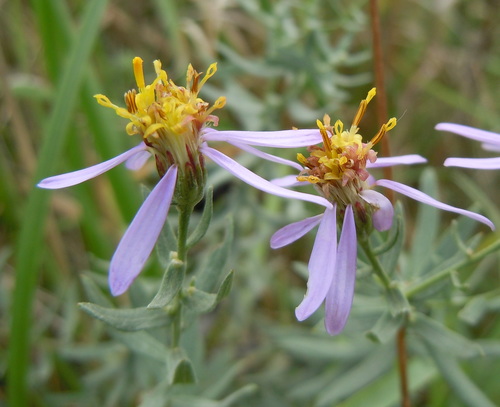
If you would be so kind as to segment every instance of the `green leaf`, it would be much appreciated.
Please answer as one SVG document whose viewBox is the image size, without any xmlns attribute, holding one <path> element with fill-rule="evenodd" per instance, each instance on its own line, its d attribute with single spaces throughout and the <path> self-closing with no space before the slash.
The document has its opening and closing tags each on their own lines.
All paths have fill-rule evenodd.
<svg viewBox="0 0 500 407">
<path fill-rule="evenodd" d="M 191 286 L 185 290 L 183 297 L 184 304 L 193 311 L 199 313 L 209 312 L 229 293 L 232 283 L 234 272 L 230 271 L 221 284 L 217 293 L 208 293 L 198 289 L 194 286 Z"/>
<path fill-rule="evenodd" d="M 480 322 L 480 321 L 487 312 L 495 311 L 499 307 L 500 301 L 498 300 L 500 292 L 500 290 L 494 290 L 489 292 L 475 296 L 470 299 L 465 306 L 459 313 L 459 317 L 464 321 L 471 325 L 475 325 Z"/>
<path fill-rule="evenodd" d="M 393 346 L 381 346 L 377 351 L 370 355 L 354 366 L 346 371 L 339 377 L 334 386 L 329 386 L 318 394 L 317 403 L 317 407 L 331 407 L 343 399 L 353 394 L 389 370 L 393 363 L 394 355 Z"/>
<path fill-rule="evenodd" d="M 386 291 L 387 295 L 386 297 L 388 302 L 390 312 L 393 316 L 404 314 L 409 314 L 411 311 L 411 306 L 406 296 L 395 282 L 393 282 L 391 287 Z"/>
<path fill-rule="evenodd" d="M 178 407 L 226 407 L 239 406 L 242 399 L 246 398 L 254 394 L 258 388 L 255 384 L 249 384 L 235 391 L 231 394 L 220 401 L 213 400 L 208 398 L 186 394 L 181 394 L 172 396 L 173 406 Z M 139 406 L 142 407 L 151 407 L 162 406 L 165 404 L 149 405 Z"/>
<path fill-rule="evenodd" d="M 367 337 L 375 342 L 386 343 L 390 340 L 394 338 L 398 329 L 402 326 L 404 319 L 401 314 L 394 316 L 392 316 L 390 312 L 384 312 L 375 325 L 371 330 L 366 333 Z"/>
<path fill-rule="evenodd" d="M 213 292 L 215 288 L 220 280 L 220 277 L 224 271 L 225 266 L 230 253 L 231 246 L 233 242 L 233 231 L 234 227 L 232 218 L 229 218 L 228 221 L 225 238 L 223 244 L 210 255 L 207 266 L 197 277 L 197 287 L 204 291 Z"/>
<path fill-rule="evenodd" d="M 191 286 L 185 291 L 182 301 L 188 308 L 197 313 L 202 313 L 211 311 L 215 307 L 216 303 L 216 294 L 210 293 L 200 290 L 193 286 Z"/>
<path fill-rule="evenodd" d="M 338 361 L 352 361 L 363 357 L 374 349 L 374 345 L 361 336 L 355 339 L 351 339 L 347 341 L 333 341 L 332 338 L 321 333 L 311 333 L 305 334 L 294 329 L 286 329 L 280 328 L 272 332 L 273 339 L 278 345 L 282 349 L 291 354 L 296 358 L 303 361 L 319 363 Z"/>
<path fill-rule="evenodd" d="M 118 341 L 122 342 L 125 345 L 132 351 L 152 358 L 161 362 L 165 362 L 165 358 L 167 354 L 168 350 L 163 344 L 145 331 L 133 332 L 126 332 L 118 331 L 110 327 L 109 331 L 112 337 Z"/>
<path fill-rule="evenodd" d="M 179 348 L 169 349 L 167 356 L 167 367 L 168 371 L 167 375 L 169 384 L 176 384 L 181 383 L 185 384 L 190 383 L 195 383 L 196 381 L 195 373 L 192 364 L 186 356 L 183 350 Z"/>
<path fill-rule="evenodd" d="M 188 249 L 190 248 L 200 241 L 205 235 L 207 231 L 211 221 L 213 213 L 213 187 L 209 186 L 206 193 L 205 200 L 205 205 L 200 221 L 195 229 L 189 237 L 187 241 L 187 245 Z"/>
<path fill-rule="evenodd" d="M 230 290 L 231 289 L 234 275 L 234 271 L 232 269 L 226 276 L 221 284 L 217 293 L 216 303 L 218 303 L 229 294 Z"/>
<path fill-rule="evenodd" d="M 162 308 L 168 305 L 178 294 L 183 284 L 185 273 L 185 263 L 176 259 L 172 259 L 164 275 L 158 291 L 152 301 L 148 304 L 147 308 Z"/>
<path fill-rule="evenodd" d="M 101 290 L 90 276 L 83 274 L 81 277 L 81 281 L 86 295 L 88 299 L 92 302 L 105 307 L 112 307 L 112 302 L 103 294 Z"/>
<path fill-rule="evenodd" d="M 403 272 L 408 276 L 414 277 L 421 275 L 429 265 L 432 259 L 431 253 L 434 252 L 439 224 L 439 210 L 431 205 L 419 204 L 419 209 L 415 226 L 415 230 L 411 246 L 411 253 L 408 265 Z M 420 190 L 425 193 L 433 197 L 438 196 L 437 178 L 435 172 L 431 169 L 426 169 L 422 174 L 420 180 Z"/>
<path fill-rule="evenodd" d="M 127 309 L 106 308 L 92 303 L 78 303 L 79 307 L 94 318 L 98 319 L 119 330 L 126 331 L 136 331 L 165 326 L 170 323 L 170 319 L 168 315 L 164 310 L 145 308 L 146 307 Z"/>
<path fill-rule="evenodd" d="M 449 329 L 437 321 L 428 317 L 424 314 L 418 313 L 414 321 L 411 325 L 413 332 L 425 341 L 445 353 L 460 357 L 471 357 L 481 355 L 482 353 L 480 346 L 467 338 Z"/>
<path fill-rule="evenodd" d="M 455 359 L 445 352 L 444 353 L 440 347 L 435 347 L 433 342 L 426 340 L 427 350 L 438 368 L 441 372 L 443 377 L 453 390 L 455 394 L 466 404 L 471 407 L 495 407 L 496 404 L 491 401 L 482 391 L 463 371 Z"/>
<path fill-rule="evenodd" d="M 400 405 L 401 401 L 401 396 L 399 390 L 400 380 L 399 373 L 395 367 L 387 373 L 383 375 L 347 399 L 346 401 L 336 404 L 336 407 L 392 407 Z M 408 364 L 409 388 L 411 394 L 425 388 L 437 375 L 437 370 L 431 362 L 412 358 Z"/>
</svg>

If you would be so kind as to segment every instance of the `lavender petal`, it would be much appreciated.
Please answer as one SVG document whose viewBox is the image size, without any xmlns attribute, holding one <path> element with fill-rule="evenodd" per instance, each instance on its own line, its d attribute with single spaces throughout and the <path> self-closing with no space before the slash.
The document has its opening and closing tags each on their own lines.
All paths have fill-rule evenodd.
<svg viewBox="0 0 500 407">
<path fill-rule="evenodd" d="M 232 143 L 246 144 L 256 146 L 269 147 L 290 148 L 305 147 L 322 142 L 322 138 L 318 129 L 286 130 L 280 131 L 259 131 L 255 132 L 245 131 L 229 131 L 217 130 L 210 128 L 205 128 L 202 138 L 206 141 L 222 141 Z"/>
<path fill-rule="evenodd" d="M 440 123 L 435 126 L 435 129 L 441 131 L 445 131 L 457 134 L 467 138 L 479 141 L 483 143 L 498 145 L 500 145 L 500 134 L 467 126 L 458 124 L 450 123 Z"/>
<path fill-rule="evenodd" d="M 480 158 L 476 159 L 472 158 L 450 158 L 446 159 L 443 165 L 449 167 L 456 167 L 476 169 L 500 169 L 500 157 L 496 157 L 492 158 Z"/>
<path fill-rule="evenodd" d="M 397 165 L 408 165 L 425 163 L 428 161 L 423 157 L 416 154 L 407 155 L 390 157 L 383 157 L 379 158 L 373 163 L 367 162 L 366 168 L 380 168 L 392 166 Z"/>
<path fill-rule="evenodd" d="M 298 199 L 311 202 L 330 208 L 333 206 L 329 201 L 322 197 L 312 195 L 290 190 L 277 186 L 257 175 L 230 158 L 218 151 L 203 144 L 200 149 L 202 153 L 223 168 L 248 184 L 256 188 L 268 193 L 287 198 Z"/>
<path fill-rule="evenodd" d="M 418 190 L 400 183 L 390 180 L 382 180 L 377 180 L 376 185 L 388 188 L 407 196 L 418 201 L 435 207 L 444 210 L 460 214 L 476 220 L 489 226 L 493 231 L 495 228 L 493 223 L 487 218 L 479 214 L 469 211 L 451 206 L 441 202 Z"/>
<path fill-rule="evenodd" d="M 307 181 L 298 181 L 297 179 L 297 175 L 288 175 L 283 177 L 274 179 L 270 181 L 272 184 L 283 187 L 291 187 L 298 186 L 311 185 L 311 183 Z"/>
<path fill-rule="evenodd" d="M 141 151 L 128 159 L 125 164 L 126 168 L 130 170 L 138 170 L 142 168 L 145 164 L 147 160 L 151 157 L 151 153 L 149 151 L 145 150 L 146 151 Z"/>
<path fill-rule="evenodd" d="M 230 142 L 234 146 L 251 154 L 269 161 L 278 163 L 290 166 L 300 171 L 304 168 L 299 164 L 299 163 L 270 154 L 264 152 L 260 150 L 245 144 Z"/>
<path fill-rule="evenodd" d="M 372 216 L 372 221 L 373 225 L 377 230 L 382 231 L 389 230 L 392 225 L 394 213 L 394 209 L 392 204 L 389 199 L 382 194 L 376 191 L 372 190 L 363 190 L 360 194 L 361 198 L 367 202 L 371 205 L 377 208 Z"/>
<path fill-rule="evenodd" d="M 125 292 L 133 281 L 141 271 L 151 252 L 156 242 L 165 222 L 176 185 L 177 173 L 177 166 L 171 166 L 165 175 L 158 183 L 144 202 L 126 231 L 115 252 L 111 261 L 109 273 L 109 282 L 111 293 L 115 296 L 119 295 Z"/>
<path fill-rule="evenodd" d="M 337 335 L 343 330 L 347 322 L 351 309 L 354 293 L 356 274 L 357 248 L 356 229 L 352 207 L 350 204 L 346 209 L 341 235 L 338 248 L 335 273 L 325 300 L 325 328 L 330 335 Z"/>
<path fill-rule="evenodd" d="M 307 292 L 302 302 L 296 309 L 295 313 L 298 320 L 301 321 L 306 319 L 317 310 L 324 300 L 330 287 L 335 272 L 336 262 L 337 243 L 336 230 L 336 204 L 333 209 L 327 209 L 324 214 L 319 227 L 308 266 L 309 272 L 309 276 L 307 284 Z"/>
<path fill-rule="evenodd" d="M 275 232 L 271 238 L 270 244 L 271 248 L 275 249 L 283 247 L 294 242 L 303 236 L 321 222 L 322 214 L 312 217 L 310 217 L 300 221 L 287 225 Z"/>
<path fill-rule="evenodd" d="M 484 150 L 494 152 L 500 152 L 500 143 L 496 144 L 492 143 L 482 143 L 482 145 L 481 145 Z"/>
<path fill-rule="evenodd" d="M 142 143 L 137 146 L 127 151 L 116 157 L 96 165 L 87 168 L 72 172 L 46 178 L 39 182 L 37 186 L 46 189 L 57 189 L 72 186 L 83 182 L 93 178 L 109 170 L 122 163 L 141 151 L 146 150 L 146 145 Z"/>
</svg>

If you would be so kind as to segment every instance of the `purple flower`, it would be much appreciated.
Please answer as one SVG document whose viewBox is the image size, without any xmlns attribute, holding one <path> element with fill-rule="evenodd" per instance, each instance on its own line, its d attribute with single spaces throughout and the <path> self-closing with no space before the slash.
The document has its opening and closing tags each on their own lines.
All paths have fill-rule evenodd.
<svg viewBox="0 0 500 407">
<path fill-rule="evenodd" d="M 434 127 L 437 130 L 451 132 L 481 142 L 484 149 L 489 151 L 500 152 L 500 134 L 471 127 L 452 123 L 440 123 Z M 491 158 L 481 158 L 477 159 L 469 158 L 449 158 L 445 160 L 444 165 L 447 166 L 452 166 L 477 169 L 500 169 L 500 157 L 495 157 Z"/>
<path fill-rule="evenodd" d="M 375 186 L 386 187 L 421 202 L 449 211 L 462 214 L 484 223 L 493 228 L 493 223 L 481 215 L 442 203 L 418 190 L 394 181 L 381 179 L 376 182 L 366 170 L 400 164 L 414 164 L 426 162 L 422 156 L 414 155 L 382 158 L 378 159 L 372 148 L 384 135 L 396 125 L 396 119 L 390 119 L 368 143 L 363 143 L 358 126 L 368 103 L 375 94 L 373 88 L 362 102 L 350 128 L 346 131 L 342 122 L 338 120 L 332 127 L 329 116 L 325 116 L 324 121 L 318 123 L 324 146 L 309 146 L 309 158 L 298 153 L 298 159 L 304 166 L 298 177 L 286 177 L 272 181 L 281 186 L 291 186 L 312 183 L 321 195 L 333 203 L 333 208 L 327 208 L 324 213 L 286 226 L 276 232 L 271 239 L 271 247 L 275 249 L 285 246 L 297 240 L 318 225 L 319 226 L 308 266 L 309 272 L 306 295 L 300 305 L 296 308 L 296 316 L 299 321 L 307 319 L 325 302 L 325 328 L 330 335 L 336 335 L 342 331 L 347 321 L 353 300 L 356 270 L 358 234 L 363 234 L 363 239 L 370 231 L 372 226 L 380 232 L 391 228 L 394 210 L 391 202 L 382 194 L 373 190 Z M 337 246 L 337 220 L 343 222 Z"/>
<path fill-rule="evenodd" d="M 265 153 L 250 146 L 285 147 L 298 147 L 319 142 L 321 136 L 317 130 L 296 130 L 269 132 L 219 131 L 205 126 L 210 123 L 217 126 L 218 120 L 213 111 L 224 106 L 225 98 L 219 98 L 212 107 L 197 96 L 203 84 L 216 72 L 216 64 L 211 65 L 204 78 L 189 65 L 187 75 L 187 87 L 179 87 L 169 80 L 159 61 L 154 62 L 157 77 L 150 86 L 145 84 L 141 58 L 134 58 L 133 64 L 138 90 L 131 90 L 125 94 L 126 109 L 113 104 L 103 95 L 95 95 L 101 105 L 113 108 L 119 116 L 131 120 L 126 128 L 128 135 L 138 134 L 143 138 L 140 144 L 118 156 L 102 163 L 81 170 L 44 179 L 37 185 L 41 188 L 58 189 L 75 185 L 95 177 L 124 162 L 132 169 L 139 169 L 150 156 L 154 156 L 160 180 L 144 202 L 122 238 L 112 258 L 109 273 L 110 292 L 115 296 L 124 293 L 140 272 L 154 247 L 166 219 L 173 197 L 180 204 L 186 199 L 191 199 L 190 205 L 201 199 L 205 180 L 204 158 L 208 158 L 245 182 L 263 191 L 287 198 L 295 198 L 312 202 L 331 208 L 332 204 L 322 197 L 292 191 L 271 183 L 250 171 L 222 153 L 208 146 L 207 141 L 225 141 L 268 160 L 292 165 L 301 169 L 300 165 Z"/>
</svg>

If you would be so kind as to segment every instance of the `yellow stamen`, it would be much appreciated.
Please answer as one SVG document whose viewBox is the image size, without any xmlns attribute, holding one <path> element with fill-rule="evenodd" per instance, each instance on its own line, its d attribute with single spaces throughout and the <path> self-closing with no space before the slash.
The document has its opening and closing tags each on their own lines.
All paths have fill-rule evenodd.
<svg viewBox="0 0 500 407">
<path fill-rule="evenodd" d="M 370 141 L 371 145 L 374 145 L 378 143 L 384 136 L 388 131 L 392 129 L 396 126 L 397 122 L 396 118 L 391 118 L 386 124 L 382 125 L 379 131 Z"/>
<path fill-rule="evenodd" d="M 376 94 L 376 88 L 372 88 L 368 93 L 366 98 L 360 102 L 360 105 L 354 119 L 351 125 L 358 126 L 364 114 L 369 103 L 373 98 Z"/>
<path fill-rule="evenodd" d="M 135 57 L 133 60 L 133 68 L 134 74 L 139 91 L 140 91 L 145 88 L 145 82 L 143 70 L 143 60 L 139 57 Z"/>
<path fill-rule="evenodd" d="M 314 176 L 298 176 L 297 179 L 298 181 L 303 182 L 307 181 L 308 182 L 315 184 L 320 182 L 321 181 L 318 177 Z"/>
<path fill-rule="evenodd" d="M 308 166 L 308 162 L 304 155 L 300 153 L 297 153 L 297 159 L 302 165 L 307 166 Z"/>
<path fill-rule="evenodd" d="M 217 69 L 217 63 L 212 63 L 209 67 L 204 77 L 201 81 L 199 86 L 200 88 L 204 85 L 206 81 L 216 73 Z"/>
<path fill-rule="evenodd" d="M 332 147 L 331 146 L 330 139 L 326 130 L 322 122 L 318 119 L 316 123 L 320 130 L 322 137 L 325 150 L 326 151 L 331 151 Z"/>
<path fill-rule="evenodd" d="M 112 103 L 109 99 L 109 98 L 104 95 L 100 94 L 96 94 L 98 95 L 94 95 L 94 96 L 99 104 L 105 107 L 109 107 L 115 110 L 115 111 L 118 116 L 132 120 L 136 119 L 134 118 L 136 117 L 127 110 L 127 109 L 120 107 Z"/>
<path fill-rule="evenodd" d="M 153 63 L 155 71 L 156 75 L 157 73 L 157 78 L 159 78 L 163 84 L 166 84 L 168 81 L 168 77 L 166 71 L 162 70 L 161 67 L 162 67 L 161 62 L 160 60 L 155 60 Z"/>
<path fill-rule="evenodd" d="M 338 136 L 340 136 L 342 134 L 343 130 L 343 122 L 341 120 L 337 120 L 334 125 L 335 134 Z"/>
</svg>

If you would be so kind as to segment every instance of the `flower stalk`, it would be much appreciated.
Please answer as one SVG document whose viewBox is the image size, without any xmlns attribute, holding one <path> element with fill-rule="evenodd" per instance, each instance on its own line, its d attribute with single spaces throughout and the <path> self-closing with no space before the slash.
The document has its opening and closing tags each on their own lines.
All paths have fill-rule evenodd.
<svg viewBox="0 0 500 407">
<path fill-rule="evenodd" d="M 358 241 L 360 245 L 363 249 L 371 264 L 374 272 L 377 276 L 383 285 L 386 290 L 390 290 L 392 286 L 391 281 L 389 277 L 383 268 L 377 256 L 373 251 L 370 244 L 368 239 L 366 238 L 359 238 Z"/>
</svg>

